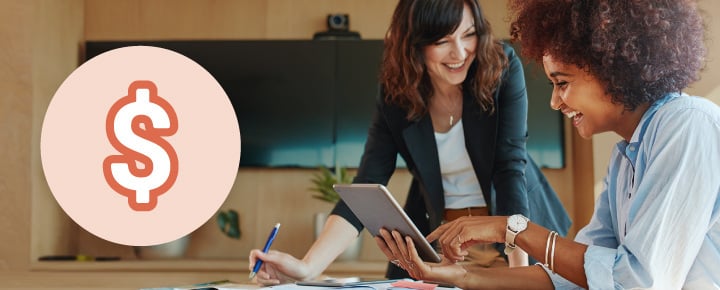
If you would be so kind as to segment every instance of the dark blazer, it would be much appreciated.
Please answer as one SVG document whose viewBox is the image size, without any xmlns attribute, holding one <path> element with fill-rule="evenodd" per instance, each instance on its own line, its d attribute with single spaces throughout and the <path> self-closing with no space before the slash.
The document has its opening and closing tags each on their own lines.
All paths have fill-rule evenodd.
<svg viewBox="0 0 720 290">
<path fill-rule="evenodd" d="M 526 151 L 527 127 L 527 95 L 521 61 L 511 47 L 504 44 L 504 49 L 509 61 L 508 67 L 503 73 L 499 88 L 494 92 L 495 111 L 492 115 L 483 111 L 473 96 L 466 92 L 463 97 L 463 111 L 462 120 L 467 150 L 477 176 L 491 215 L 510 215 L 518 213 L 528 216 L 530 220 L 565 235 L 570 225 L 570 220 L 558 198 Z M 377 107 L 372 120 L 360 165 L 353 183 L 377 183 L 386 185 L 395 170 L 397 153 L 404 159 L 413 178 L 404 208 L 408 215 L 423 234 L 427 235 L 441 224 L 445 206 L 438 154 L 431 118 L 428 113 L 416 120 L 407 120 L 407 110 L 395 105 L 386 104 L 382 91 L 378 96 Z M 360 231 L 364 227 L 344 202 L 340 201 L 331 213 L 344 217 Z M 408 276 L 393 265 L 389 270 L 388 277 L 393 278 Z"/>
</svg>

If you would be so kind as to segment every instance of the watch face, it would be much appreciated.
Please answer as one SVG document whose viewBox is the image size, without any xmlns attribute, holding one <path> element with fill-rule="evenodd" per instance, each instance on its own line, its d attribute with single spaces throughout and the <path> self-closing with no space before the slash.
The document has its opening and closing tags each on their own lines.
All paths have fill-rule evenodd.
<svg viewBox="0 0 720 290">
<path fill-rule="evenodd" d="M 514 231 L 519 231 L 524 230 L 527 226 L 527 220 L 525 219 L 520 215 L 512 215 L 508 220 L 508 227 Z"/>
</svg>

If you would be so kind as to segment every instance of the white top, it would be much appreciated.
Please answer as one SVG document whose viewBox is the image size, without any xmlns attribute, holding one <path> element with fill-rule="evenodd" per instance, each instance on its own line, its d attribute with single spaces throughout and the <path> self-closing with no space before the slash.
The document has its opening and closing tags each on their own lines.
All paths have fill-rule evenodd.
<svg viewBox="0 0 720 290">
<path fill-rule="evenodd" d="M 434 133 L 437 145 L 445 200 L 445 208 L 452 209 L 471 207 L 485 207 L 487 204 L 482 194 L 482 190 L 476 176 L 465 145 L 465 141 L 462 123 L 462 119 L 446 133 Z"/>
</svg>

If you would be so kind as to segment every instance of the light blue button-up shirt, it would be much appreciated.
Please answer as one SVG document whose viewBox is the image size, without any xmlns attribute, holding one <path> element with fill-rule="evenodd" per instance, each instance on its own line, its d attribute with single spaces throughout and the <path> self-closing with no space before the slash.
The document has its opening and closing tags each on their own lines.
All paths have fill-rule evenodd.
<svg viewBox="0 0 720 290">
<path fill-rule="evenodd" d="M 677 94 L 670 94 L 652 105 L 643 116 L 629 143 L 624 140 L 618 143 L 612 154 L 604 184 L 605 188 L 596 202 L 596 208 L 590 223 L 577 234 L 575 241 L 589 245 L 584 257 L 584 267 L 590 289 L 625 289 L 642 288 L 665 289 L 720 289 L 720 107 L 705 99 Z M 558 275 L 550 274 L 556 289 L 578 288 Z M 557 249 L 556 255 L 562 255 L 562 249 Z"/>
</svg>

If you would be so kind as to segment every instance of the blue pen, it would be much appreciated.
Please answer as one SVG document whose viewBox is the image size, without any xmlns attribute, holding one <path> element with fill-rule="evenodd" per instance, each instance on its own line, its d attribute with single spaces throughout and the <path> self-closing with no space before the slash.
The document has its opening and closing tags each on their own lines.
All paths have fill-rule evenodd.
<svg viewBox="0 0 720 290">
<path fill-rule="evenodd" d="M 274 227 L 269 236 L 264 247 L 263 252 L 267 253 L 278 232 L 281 223 L 277 223 Z M 251 273 L 249 274 L 249 278 L 252 279 L 256 274 L 259 270 L 261 266 L 263 261 L 258 259 Z"/>
</svg>

